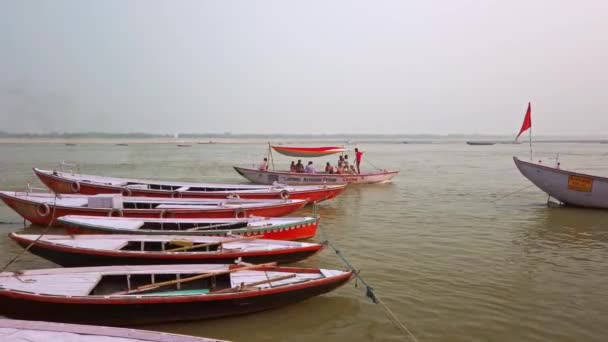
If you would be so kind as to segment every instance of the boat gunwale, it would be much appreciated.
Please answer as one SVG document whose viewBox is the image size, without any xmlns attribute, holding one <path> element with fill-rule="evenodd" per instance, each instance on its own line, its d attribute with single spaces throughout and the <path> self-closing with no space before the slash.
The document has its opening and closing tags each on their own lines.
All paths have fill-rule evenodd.
<svg viewBox="0 0 608 342">
<path fill-rule="evenodd" d="M 514 156 L 513 158 L 515 163 L 518 168 L 522 165 L 533 167 L 537 167 L 545 170 L 563 174 L 568 175 L 573 175 L 583 177 L 591 178 L 599 180 L 608 182 L 608 177 L 599 176 L 582 173 L 579 172 L 560 169 L 554 167 L 538 164 L 537 163 L 524 161 Z"/>
<path fill-rule="evenodd" d="M 187 294 L 174 296 L 128 295 L 60 295 L 31 292 L 0 287 L 0 297 L 5 297 L 22 300 L 46 303 L 57 303 L 77 305 L 87 304 L 100 305 L 128 305 L 143 304 L 147 305 L 158 304 L 172 304 L 183 303 L 204 302 L 239 299 L 268 296 L 281 293 L 299 291 L 336 283 L 346 282 L 352 278 L 354 271 L 343 271 L 339 274 L 328 276 L 323 275 L 322 269 L 287 267 L 261 267 L 257 271 L 271 271 L 289 273 L 320 273 L 324 278 L 308 279 L 303 282 L 283 284 L 279 286 L 239 292 L 226 293 Z M 110 275 L 126 275 L 131 273 L 122 273 Z"/>
<path fill-rule="evenodd" d="M 300 246 L 286 246 L 279 248 L 268 250 L 232 251 L 206 251 L 184 252 L 156 251 L 116 250 L 75 246 L 43 240 L 36 240 L 24 238 L 23 235 L 32 235 L 30 234 L 20 234 L 12 232 L 8 234 L 13 240 L 19 244 L 21 242 L 27 245 L 33 242 L 33 247 L 38 246 L 48 250 L 89 255 L 115 257 L 121 257 L 150 259 L 154 258 L 165 259 L 209 259 L 221 257 L 221 258 L 261 256 L 281 255 L 313 251 L 319 252 L 325 247 L 321 244 L 315 243 L 305 243 L 308 245 L 301 245 L 304 243 L 296 242 Z M 251 239 L 251 241 L 260 240 L 267 240 L 269 245 L 273 241 L 281 241 L 279 240 L 257 239 Z"/>
<path fill-rule="evenodd" d="M 387 170 L 383 172 L 372 173 L 350 174 L 337 174 L 315 173 L 311 174 L 305 173 L 299 173 L 284 171 L 257 170 L 257 169 L 250 168 L 238 166 L 232 166 L 239 173 L 238 169 L 257 172 L 266 173 L 275 173 L 287 175 L 302 176 L 302 175 L 307 176 L 335 177 L 354 177 L 373 176 L 382 175 L 397 174 L 401 172 L 398 170 Z M 346 183 L 342 185 L 350 185 L 350 183 Z"/>
</svg>

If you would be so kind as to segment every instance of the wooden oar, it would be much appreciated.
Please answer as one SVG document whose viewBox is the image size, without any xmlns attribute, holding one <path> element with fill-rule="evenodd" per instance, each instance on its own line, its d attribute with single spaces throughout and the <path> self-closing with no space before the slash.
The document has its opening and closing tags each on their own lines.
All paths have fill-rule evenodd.
<svg viewBox="0 0 608 342">
<path fill-rule="evenodd" d="M 293 278 L 297 276 L 294 272 L 293 274 L 288 274 L 288 275 L 271 278 L 268 278 L 264 280 L 251 283 L 243 284 L 234 287 L 212 292 L 212 294 L 229 292 L 236 291 L 246 288 L 264 284 L 282 280 Z"/>
<path fill-rule="evenodd" d="M 246 221 L 239 221 L 237 222 L 220 224 L 205 226 L 196 226 L 192 228 L 185 229 L 185 231 L 189 231 L 206 230 L 218 228 L 221 228 L 233 226 L 238 224 L 247 223 Z"/>
<path fill-rule="evenodd" d="M 239 271 L 248 270 L 266 267 L 272 267 L 278 264 L 275 262 L 262 264 L 253 265 L 221 271 L 201 274 L 194 276 L 186 278 L 149 284 L 140 286 L 135 289 L 126 291 L 122 291 L 109 294 L 110 296 L 119 295 L 127 295 L 155 289 L 163 286 L 180 284 L 186 282 L 188 282 L 200 279 L 208 278 L 220 275 L 228 274 Z"/>
<path fill-rule="evenodd" d="M 220 245 L 226 243 L 236 242 L 246 240 L 252 240 L 258 238 L 254 236 L 252 237 L 241 237 L 233 239 L 229 239 L 221 241 L 214 242 L 194 245 L 179 247 L 166 250 L 164 252 L 175 252 L 188 250 L 202 248 L 211 246 Z M 174 241 L 170 241 L 170 243 L 178 245 L 184 245 L 185 240 L 175 240 L 176 244 Z"/>
</svg>

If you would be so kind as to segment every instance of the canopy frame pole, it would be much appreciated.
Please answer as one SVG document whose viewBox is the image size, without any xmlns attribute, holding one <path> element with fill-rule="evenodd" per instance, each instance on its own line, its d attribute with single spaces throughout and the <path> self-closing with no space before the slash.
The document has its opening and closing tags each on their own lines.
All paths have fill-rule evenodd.
<svg viewBox="0 0 608 342">
<path fill-rule="evenodd" d="M 268 142 L 268 158 L 271 163 L 272 167 L 272 170 L 275 171 L 274 158 L 273 159 L 272 148 L 270 142 Z"/>
</svg>

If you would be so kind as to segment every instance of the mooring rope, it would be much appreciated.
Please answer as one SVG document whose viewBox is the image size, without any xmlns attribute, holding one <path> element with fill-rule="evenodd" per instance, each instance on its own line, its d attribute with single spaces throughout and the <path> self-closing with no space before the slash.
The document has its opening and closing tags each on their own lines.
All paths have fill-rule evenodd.
<svg viewBox="0 0 608 342">
<path fill-rule="evenodd" d="M 377 169 L 378 170 L 382 171 L 383 169 L 378 167 L 369 161 L 369 159 L 363 155 L 362 158 L 369 164 L 373 167 Z"/>
<path fill-rule="evenodd" d="M 26 252 L 44 236 L 52 226 L 55 216 L 56 207 L 57 207 L 56 203 L 57 197 L 57 193 L 55 193 L 53 209 L 50 222 L 41 234 L 25 248 L 19 253 L 16 254 L 14 258 L 7 263 L 0 271 L 0 273 L 3 272 L 11 265 L 15 262 Z"/>
<path fill-rule="evenodd" d="M 510 193 L 507 193 L 507 194 L 496 199 L 489 202 L 493 203 L 508 197 L 512 195 L 516 194 L 533 186 L 535 185 L 533 183 L 522 188 Z"/>
<path fill-rule="evenodd" d="M 400 328 L 404 335 L 409 337 L 413 342 L 418 342 L 418 340 L 415 336 L 387 305 L 384 301 L 374 293 L 374 289 L 360 276 L 360 271 L 357 271 L 343 255 L 339 249 L 335 247 L 333 243 L 328 239 L 323 230 L 319 227 L 318 229 L 323 240 L 323 244 L 330 247 L 342 261 L 352 272 L 357 281 L 360 281 L 365 287 L 366 296 L 371 299 L 373 303 L 381 306 L 384 310 L 393 324 Z"/>
</svg>

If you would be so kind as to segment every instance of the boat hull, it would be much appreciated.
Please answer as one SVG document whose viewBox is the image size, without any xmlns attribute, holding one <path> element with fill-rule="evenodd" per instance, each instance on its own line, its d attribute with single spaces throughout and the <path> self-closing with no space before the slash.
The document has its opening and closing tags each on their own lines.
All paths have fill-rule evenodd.
<svg viewBox="0 0 608 342">
<path fill-rule="evenodd" d="M 206 255 L 202 253 L 181 254 L 177 253 L 166 254 L 156 253 L 136 253 L 132 252 L 126 253 L 118 251 L 102 250 L 96 250 L 64 246 L 38 241 L 32 245 L 28 251 L 38 256 L 62 266 L 67 267 L 98 266 L 125 265 L 149 265 L 172 264 L 231 264 L 240 258 L 244 262 L 256 264 L 272 262 L 283 263 L 291 263 L 303 260 L 317 253 L 322 249 L 321 245 L 280 250 L 224 253 L 215 253 Z M 32 242 L 11 234 L 11 238 L 24 248 Z"/>
<path fill-rule="evenodd" d="M 550 196 L 567 205 L 582 207 L 608 209 L 608 178 L 601 177 L 568 171 L 524 161 L 514 157 L 514 162 L 521 173 L 525 177 L 540 189 Z"/>
<path fill-rule="evenodd" d="M 269 204 L 264 206 L 244 208 L 234 207 L 228 207 L 208 209 L 124 209 L 118 210 L 110 208 L 68 207 L 47 203 L 49 208 L 48 212 L 41 211 L 39 207 L 40 203 L 20 197 L 10 196 L 4 193 L 0 193 L 0 198 L 8 206 L 25 219 L 34 224 L 43 225 L 58 225 L 57 218 L 68 215 L 103 216 L 109 217 L 114 216 L 148 218 L 233 218 L 244 215 L 246 217 L 252 216 L 273 217 L 283 216 L 291 213 L 305 206 L 307 202 L 303 201 L 292 202 L 288 201 L 277 204 Z"/>
<path fill-rule="evenodd" d="M 286 224 L 278 226 L 256 227 L 251 227 L 239 229 L 233 229 L 186 231 L 170 231 L 170 232 L 159 230 L 132 230 L 126 231 L 122 229 L 113 229 L 109 227 L 103 227 L 61 220 L 60 224 L 65 227 L 69 234 L 127 234 L 150 235 L 164 235 L 168 234 L 175 235 L 223 236 L 233 235 L 275 240 L 302 240 L 314 237 L 318 227 L 319 219 L 312 221 L 300 222 L 292 224 Z"/>
<path fill-rule="evenodd" d="M 306 200 L 310 202 L 319 202 L 334 198 L 344 191 L 345 186 L 320 187 L 313 189 L 295 189 L 269 188 L 253 190 L 217 191 L 186 191 L 177 193 L 176 191 L 145 189 L 127 188 L 121 186 L 81 181 L 76 184 L 73 180 L 36 169 L 34 171 L 40 180 L 50 189 L 57 193 L 68 194 L 78 193 L 87 195 L 108 194 L 120 194 L 139 197 L 150 197 L 171 198 L 177 196 L 181 198 L 191 198 L 222 199 L 231 196 L 237 196 L 244 199 L 281 199 L 285 198 Z"/>
<path fill-rule="evenodd" d="M 376 173 L 364 174 L 329 174 L 319 173 L 315 174 L 293 173 L 287 172 L 265 171 L 247 168 L 237 167 L 233 168 L 242 176 L 252 182 L 258 184 L 272 184 L 276 182 L 283 184 L 294 185 L 348 184 L 367 184 L 380 183 L 389 181 L 399 173 L 399 171 L 388 171 Z"/>
<path fill-rule="evenodd" d="M 352 277 L 349 271 L 343 275 L 320 280 L 312 284 L 297 284 L 286 287 L 280 287 L 260 292 L 256 291 L 225 295 L 208 295 L 153 298 L 134 298 L 130 295 L 123 298 L 104 298 L 100 296 L 93 298 L 70 298 L 6 290 L 0 289 L 0 313 L 10 318 L 86 324 L 123 325 L 153 324 L 157 323 L 211 319 L 229 316 L 246 314 L 276 308 L 297 302 L 329 292 L 346 283 Z"/>
</svg>

